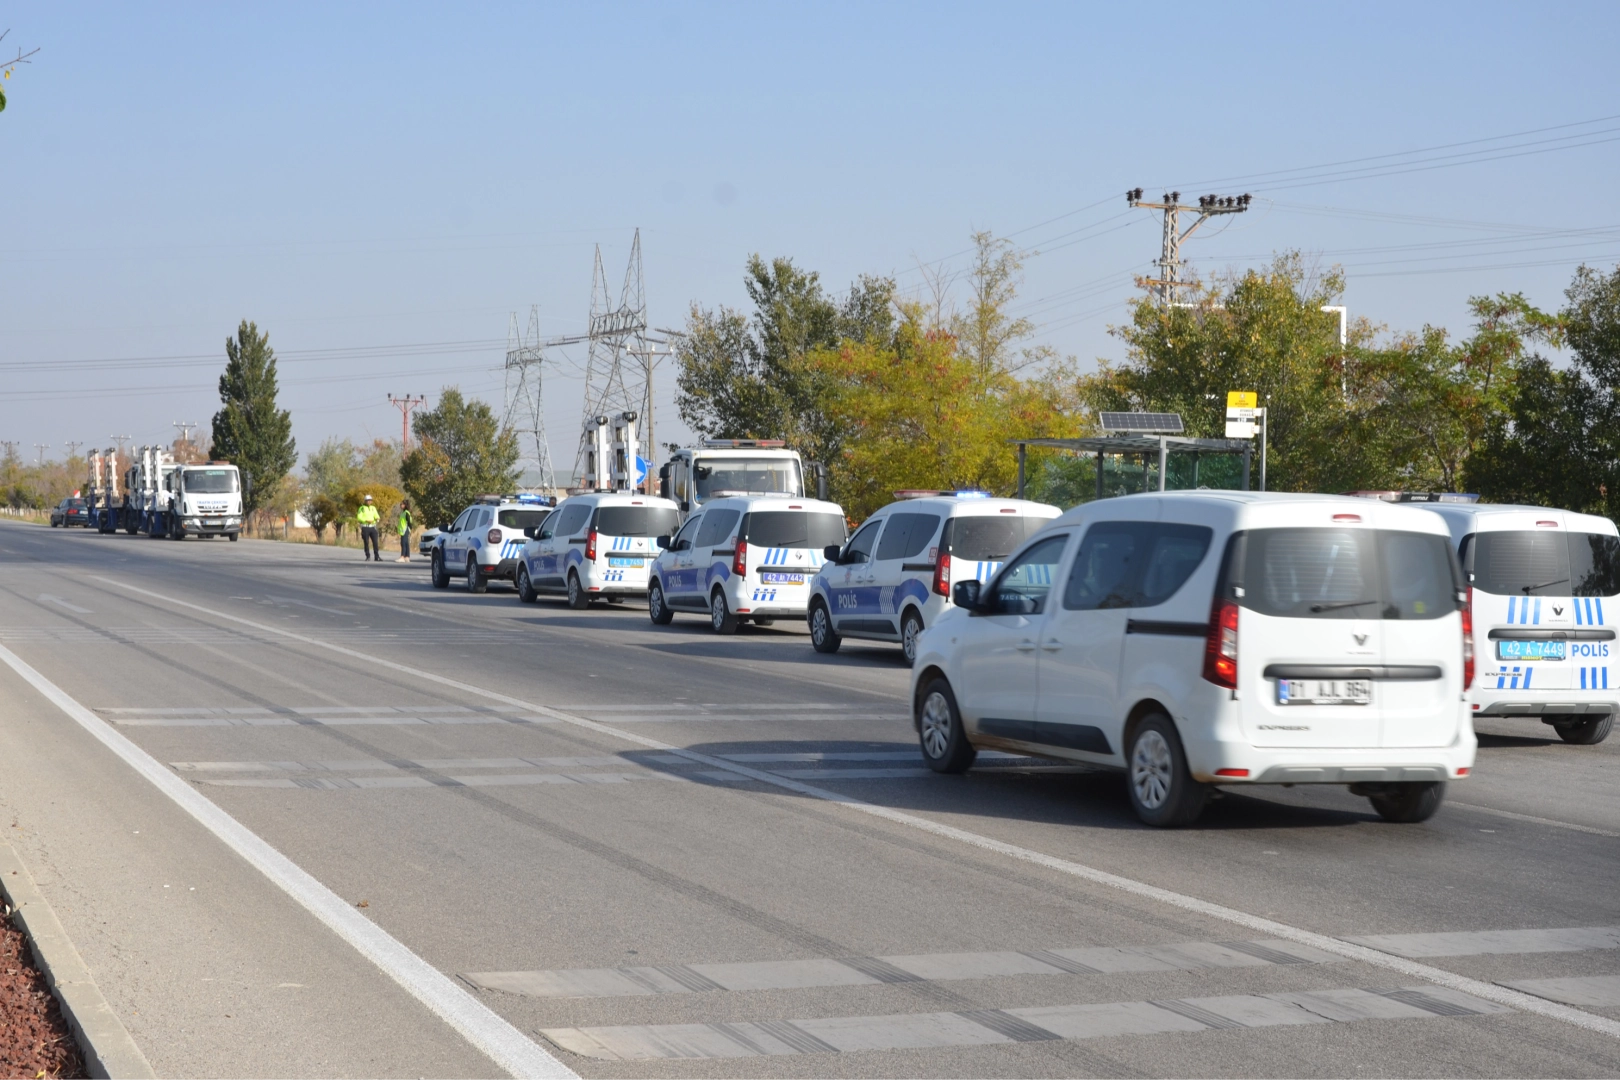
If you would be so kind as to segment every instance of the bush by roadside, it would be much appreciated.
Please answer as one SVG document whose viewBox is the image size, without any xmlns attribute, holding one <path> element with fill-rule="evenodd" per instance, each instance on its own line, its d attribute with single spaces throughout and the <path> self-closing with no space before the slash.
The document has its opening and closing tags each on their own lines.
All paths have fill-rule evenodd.
<svg viewBox="0 0 1620 1080">
<path fill-rule="evenodd" d="M 0 1075 L 11 1077 L 82 1077 L 87 1076 L 78 1046 L 43 975 L 34 966 L 26 938 L 7 918 L 0 919 Z"/>
</svg>

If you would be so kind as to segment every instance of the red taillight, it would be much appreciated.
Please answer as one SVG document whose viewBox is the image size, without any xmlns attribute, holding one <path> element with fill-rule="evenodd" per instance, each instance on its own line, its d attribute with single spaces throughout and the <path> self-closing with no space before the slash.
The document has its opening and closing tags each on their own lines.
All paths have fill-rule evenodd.
<svg viewBox="0 0 1620 1080">
<path fill-rule="evenodd" d="M 1239 607 L 1233 600 L 1218 600 L 1213 608 L 1206 643 L 1206 652 L 1203 677 L 1216 685 L 1230 689 L 1237 689 L 1237 662 Z"/>
<path fill-rule="evenodd" d="M 745 577 L 747 572 L 747 542 L 740 538 L 736 543 L 732 568 L 734 573 L 740 577 Z"/>
<path fill-rule="evenodd" d="M 936 564 L 933 582 L 933 592 L 941 596 L 949 597 L 951 584 L 951 557 L 947 554 L 941 553 Z"/>
<path fill-rule="evenodd" d="M 1463 690 L 1466 691 L 1471 688 L 1475 672 L 1475 661 L 1472 619 L 1472 587 L 1468 591 L 1467 604 L 1462 610 L 1463 666 Z"/>
<path fill-rule="evenodd" d="M 1224 768 L 1216 770 L 1215 775 L 1224 777 L 1247 778 L 1250 774 L 1250 770 L 1245 768 Z"/>
<path fill-rule="evenodd" d="M 1470 767 L 1460 767 L 1456 770 L 1456 774 L 1459 778 L 1468 776 L 1471 770 Z"/>
<path fill-rule="evenodd" d="M 503 536 L 502 531 L 498 528 L 491 528 L 488 532 L 486 536 L 487 541 L 491 544 L 501 544 Z"/>
<path fill-rule="evenodd" d="M 593 561 L 597 558 L 597 549 L 598 533 L 594 528 L 588 532 L 585 559 Z"/>
</svg>

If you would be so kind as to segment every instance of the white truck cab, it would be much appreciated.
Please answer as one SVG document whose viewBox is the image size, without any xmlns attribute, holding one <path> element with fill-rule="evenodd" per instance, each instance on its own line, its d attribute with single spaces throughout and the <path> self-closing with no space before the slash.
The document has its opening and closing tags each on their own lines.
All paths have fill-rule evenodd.
<svg viewBox="0 0 1620 1080">
<path fill-rule="evenodd" d="M 1468 699 L 1473 716 L 1534 719 L 1552 727 L 1566 743 L 1595 744 L 1607 737 L 1620 704 L 1620 680 L 1614 666 L 1620 652 L 1615 629 L 1620 626 L 1620 533 L 1608 518 L 1546 508 L 1525 506 L 1428 504 L 1424 507 L 1444 520 L 1468 580 L 1479 671 Z"/>
<path fill-rule="evenodd" d="M 953 582 L 972 580 L 988 581 L 1000 568 L 1003 559 L 1061 511 L 1055 506 L 1019 499 L 995 498 L 982 491 L 896 492 L 897 500 L 873 513 L 842 549 L 825 551 L 829 561 L 813 579 L 807 616 L 812 644 L 819 653 L 836 653 L 844 637 L 900 643 L 907 663 L 915 661 L 917 637 L 950 605 Z"/>
<path fill-rule="evenodd" d="M 712 499 L 729 496 L 775 494 L 802 497 L 806 495 L 806 472 L 811 473 L 817 499 L 827 499 L 825 471 L 819 463 L 803 463 L 798 452 L 787 448 L 782 440 L 730 439 L 707 439 L 699 447 L 679 449 L 659 471 L 659 494 L 677 503 L 683 521 Z"/>
<path fill-rule="evenodd" d="M 678 510 L 671 500 L 626 491 L 588 493 L 565 499 L 522 549 L 515 578 L 520 600 L 533 603 L 541 593 L 565 594 L 569 607 L 580 610 L 599 598 L 621 603 L 624 598 L 646 596 L 649 566 L 660 550 L 658 539 L 672 533 L 678 525 Z"/>
<path fill-rule="evenodd" d="M 243 489 L 237 465 L 217 461 L 204 464 L 184 464 L 164 473 L 164 484 L 169 496 L 169 537 L 181 540 L 188 536 L 225 536 L 234 541 L 239 536 L 243 514 Z"/>
<path fill-rule="evenodd" d="M 821 568 L 827 547 L 843 545 L 847 534 L 844 512 L 836 503 L 785 495 L 713 497 L 697 509 L 674 536 L 660 538 L 668 543 L 651 568 L 648 590 L 649 616 L 656 625 L 667 625 L 678 610 L 707 615 L 716 633 L 734 634 L 742 620 L 768 626 L 778 618 L 804 618 L 810 593 L 809 580 Z"/>
</svg>

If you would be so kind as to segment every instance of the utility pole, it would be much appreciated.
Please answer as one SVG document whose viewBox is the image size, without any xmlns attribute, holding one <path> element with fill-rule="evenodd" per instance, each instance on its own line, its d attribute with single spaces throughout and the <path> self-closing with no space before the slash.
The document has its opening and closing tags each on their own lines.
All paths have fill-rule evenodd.
<svg viewBox="0 0 1620 1080">
<path fill-rule="evenodd" d="M 6 457 L 9 458 L 16 454 L 16 449 L 19 444 L 17 440 L 0 440 L 0 446 L 6 447 Z"/>
<path fill-rule="evenodd" d="M 190 430 L 200 426 L 194 422 L 178 422 L 172 422 L 171 425 L 180 431 L 182 442 L 191 443 Z"/>
<path fill-rule="evenodd" d="M 425 396 L 419 395 L 415 396 L 407 395 L 397 397 L 391 392 L 388 396 L 388 401 L 401 411 L 402 417 L 402 454 L 409 452 L 409 414 L 418 407 L 425 403 Z"/>
<path fill-rule="evenodd" d="M 33 444 L 37 451 L 37 464 L 42 467 L 43 463 L 43 454 L 44 450 L 49 448 L 49 444 Z"/>
<path fill-rule="evenodd" d="M 121 457 L 126 456 L 126 444 L 132 439 L 132 435 L 110 435 L 109 437 L 117 443 L 118 447 L 118 453 Z"/>
<path fill-rule="evenodd" d="M 1168 307 L 1176 301 L 1176 290 L 1195 284 L 1180 280 L 1182 265 L 1179 246 L 1205 221 L 1212 216 L 1244 212 L 1249 208 L 1251 195 L 1229 196 L 1206 195 L 1198 198 L 1197 220 L 1183 232 L 1179 226 L 1180 212 L 1184 209 L 1191 211 L 1194 207 L 1180 203 L 1181 192 L 1171 192 L 1164 195 L 1159 203 L 1143 202 L 1143 189 L 1137 188 L 1126 193 L 1129 207 L 1163 211 L 1161 258 L 1156 263 L 1160 271 L 1157 278 L 1136 278 L 1138 287 L 1157 287 L 1160 303 Z"/>
<path fill-rule="evenodd" d="M 83 441 L 67 441 L 63 444 L 68 447 L 70 452 L 69 457 L 70 459 L 77 456 L 77 451 L 78 447 L 84 444 Z"/>
</svg>

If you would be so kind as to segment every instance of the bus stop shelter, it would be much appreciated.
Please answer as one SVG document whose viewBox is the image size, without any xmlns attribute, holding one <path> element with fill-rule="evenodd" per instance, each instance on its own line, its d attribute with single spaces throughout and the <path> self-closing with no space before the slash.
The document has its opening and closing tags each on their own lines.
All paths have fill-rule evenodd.
<svg viewBox="0 0 1620 1080">
<path fill-rule="evenodd" d="M 1143 491 L 1149 490 L 1149 462 L 1156 459 L 1158 466 L 1158 490 L 1166 490 L 1169 458 L 1178 455 L 1193 455 L 1193 480 L 1196 488 L 1199 455 L 1236 455 L 1242 458 L 1242 490 L 1249 490 L 1253 449 L 1253 440 L 1200 438 L 1159 433 L 1145 434 L 1122 434 L 1083 438 L 1036 438 L 1013 440 L 1018 452 L 1017 488 L 1019 498 L 1025 497 L 1025 469 L 1027 448 L 1035 447 L 1067 450 L 1079 454 L 1095 454 L 1097 462 L 1096 474 L 1097 498 L 1104 498 L 1104 458 L 1110 454 L 1127 458 L 1135 456 L 1142 458 Z"/>
</svg>

